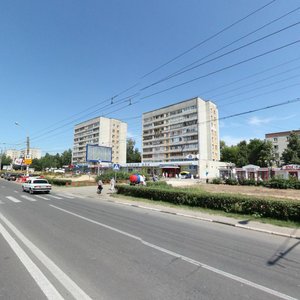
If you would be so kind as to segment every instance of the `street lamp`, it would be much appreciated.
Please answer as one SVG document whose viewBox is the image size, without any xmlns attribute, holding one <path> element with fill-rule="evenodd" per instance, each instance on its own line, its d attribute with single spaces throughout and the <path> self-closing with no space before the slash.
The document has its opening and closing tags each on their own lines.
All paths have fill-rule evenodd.
<svg viewBox="0 0 300 300">
<path fill-rule="evenodd" d="M 26 129 L 27 134 L 26 143 L 26 153 L 27 159 L 30 155 L 30 141 L 28 132 Z M 29 164 L 26 164 L 26 174 L 28 177 L 29 173 Z M 25 131 L 25 128 L 17 122 L 15 121 L 14 123 L 15 125 L 20 127 L 24 129 Z"/>
</svg>

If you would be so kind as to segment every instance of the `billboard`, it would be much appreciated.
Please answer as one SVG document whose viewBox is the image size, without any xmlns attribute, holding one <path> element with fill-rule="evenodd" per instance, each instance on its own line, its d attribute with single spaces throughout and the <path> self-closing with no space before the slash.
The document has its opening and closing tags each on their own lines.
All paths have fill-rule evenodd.
<svg viewBox="0 0 300 300">
<path fill-rule="evenodd" d="M 112 160 L 112 148 L 110 147 L 96 145 L 88 144 L 86 146 L 86 161 L 89 162 L 100 162 L 98 161 L 105 162 L 111 162 Z"/>
</svg>

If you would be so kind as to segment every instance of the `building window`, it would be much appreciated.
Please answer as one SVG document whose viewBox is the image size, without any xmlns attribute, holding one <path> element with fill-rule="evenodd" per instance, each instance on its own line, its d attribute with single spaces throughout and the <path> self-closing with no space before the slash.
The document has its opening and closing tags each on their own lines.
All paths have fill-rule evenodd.
<svg viewBox="0 0 300 300">
<path fill-rule="evenodd" d="M 277 150 L 278 150 L 278 145 L 274 145 L 274 149 Z"/>
<path fill-rule="evenodd" d="M 273 141 L 276 142 L 278 141 L 278 138 L 273 138 Z"/>
</svg>

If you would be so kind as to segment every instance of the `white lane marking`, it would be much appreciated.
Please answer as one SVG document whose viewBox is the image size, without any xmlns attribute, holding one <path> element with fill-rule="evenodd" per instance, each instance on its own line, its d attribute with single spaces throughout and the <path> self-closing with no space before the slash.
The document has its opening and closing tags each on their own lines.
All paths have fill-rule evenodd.
<svg viewBox="0 0 300 300">
<path fill-rule="evenodd" d="M 7 199 L 11 200 L 11 201 L 16 203 L 21 202 L 21 201 L 11 196 L 6 196 Z"/>
<path fill-rule="evenodd" d="M 63 298 L 55 288 L 32 260 L 29 257 L 25 252 L 14 239 L 4 227 L 0 223 L 0 232 L 11 248 L 25 267 L 42 291 L 46 296 L 49 299 L 61 299 L 63 300 Z"/>
<path fill-rule="evenodd" d="M 37 200 L 31 197 L 25 195 L 21 195 L 21 197 L 30 201 L 37 201 Z"/>
<path fill-rule="evenodd" d="M 169 250 L 148 242 L 139 237 L 118 229 L 102 223 L 93 220 L 80 215 L 61 208 L 54 205 L 49 205 L 52 207 L 92 223 L 96 224 L 100 226 L 111 230 L 132 238 L 139 241 L 146 246 L 153 248 L 159 251 L 170 255 L 174 257 L 182 259 L 182 260 L 197 266 L 208 270 L 217 274 L 244 284 L 257 289 L 286 300 L 299 300 L 286 294 L 281 293 L 277 291 L 256 283 L 243 278 L 221 270 L 211 266 L 205 264 L 201 262 L 180 254 Z"/>
<path fill-rule="evenodd" d="M 56 199 L 63 199 L 60 197 L 49 194 L 48 197 L 50 197 Z"/>
<path fill-rule="evenodd" d="M 19 231 L 13 224 L 0 213 L 0 218 L 7 226 L 23 243 L 40 261 L 53 275 L 64 287 L 64 288 L 68 290 L 70 294 L 72 294 L 75 299 L 82 300 L 92 300 L 70 277 L 66 274 L 49 258 L 36 246 Z M 56 299 L 55 297 L 49 299 Z"/>
<path fill-rule="evenodd" d="M 14 191 L 15 193 L 19 193 L 19 191 Z"/>
<path fill-rule="evenodd" d="M 39 195 L 35 195 L 35 197 L 45 200 L 50 200 L 50 199 Z"/>
<path fill-rule="evenodd" d="M 73 196 L 69 196 L 65 194 L 59 194 L 60 197 L 62 197 L 70 199 L 74 199 L 74 197 Z"/>
</svg>

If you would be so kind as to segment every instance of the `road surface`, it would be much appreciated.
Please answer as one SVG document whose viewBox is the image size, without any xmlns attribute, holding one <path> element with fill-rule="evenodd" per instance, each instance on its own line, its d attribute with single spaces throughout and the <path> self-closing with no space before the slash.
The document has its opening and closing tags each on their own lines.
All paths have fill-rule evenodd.
<svg viewBox="0 0 300 300">
<path fill-rule="evenodd" d="M 300 299 L 300 240 L 290 239 L 202 221 L 101 201 L 102 194 L 98 199 L 70 194 L 66 192 L 30 195 L 21 191 L 21 185 L 0 179 L 0 299 L 152 299 Z"/>
</svg>

